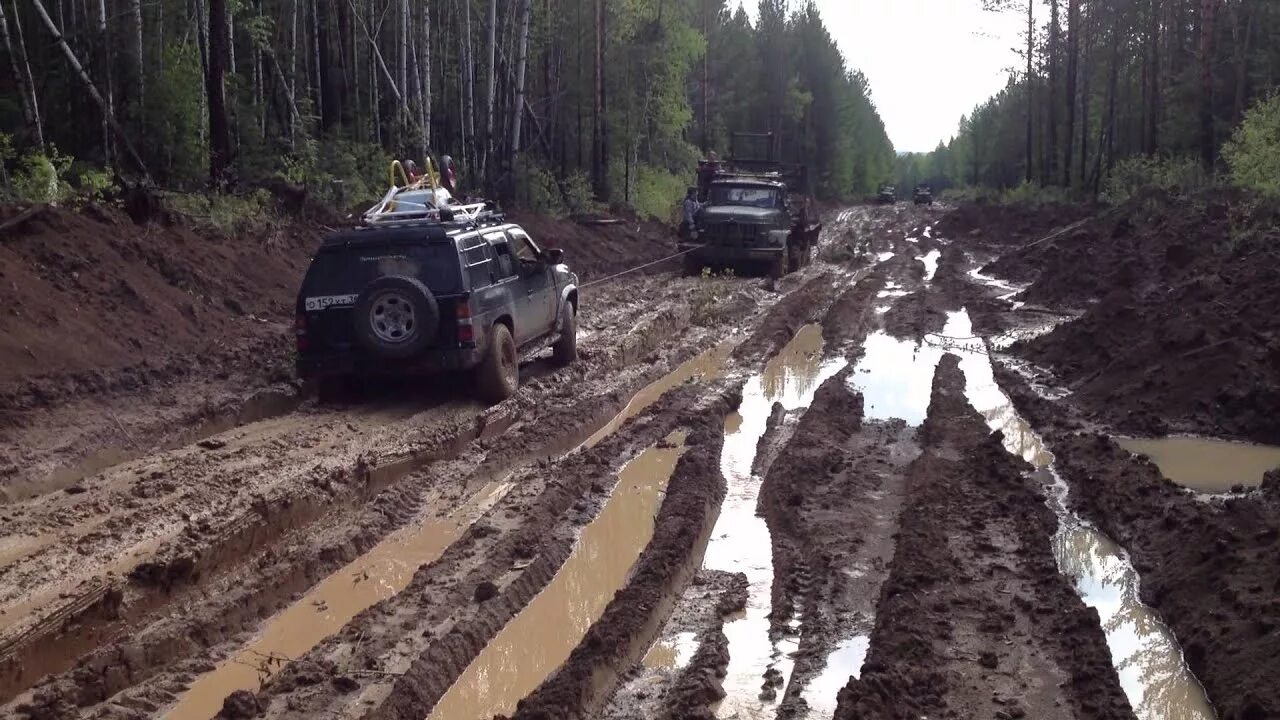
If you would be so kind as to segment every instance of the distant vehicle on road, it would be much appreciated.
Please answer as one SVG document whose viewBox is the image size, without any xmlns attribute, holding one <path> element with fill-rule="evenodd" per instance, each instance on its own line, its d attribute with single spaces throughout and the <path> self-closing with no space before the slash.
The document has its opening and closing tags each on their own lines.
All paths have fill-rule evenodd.
<svg viewBox="0 0 1280 720">
<path fill-rule="evenodd" d="M 916 205 L 932 205 L 933 201 L 933 196 L 931 187 L 926 184 L 917 185 L 914 191 L 914 201 Z"/>
<path fill-rule="evenodd" d="M 364 214 L 362 226 L 332 234 L 324 240 L 305 275 L 296 303 L 297 372 L 302 379 L 317 382 L 323 400 L 337 394 L 349 379 L 365 376 L 422 375 L 447 371 L 474 372 L 476 392 L 484 401 L 497 403 L 517 391 L 519 358 L 550 346 L 556 363 L 569 364 L 577 360 L 576 329 L 579 305 L 578 278 L 564 263 L 562 250 L 541 248 L 522 227 L 506 221 L 491 203 L 459 203 L 429 167 L 424 179 L 391 188 L 381 202 Z"/>
<path fill-rule="evenodd" d="M 773 134 L 734 133 L 731 157 L 724 162 L 710 161 L 700 168 L 699 187 L 705 189 L 702 205 L 695 215 L 694 229 L 681 241 L 681 250 L 686 251 L 684 265 L 686 274 L 697 274 L 705 268 L 729 268 L 742 273 L 763 268 L 774 277 L 780 277 L 808 264 L 822 226 L 810 217 L 806 166 L 782 164 L 773 157 Z"/>
<path fill-rule="evenodd" d="M 881 204 L 895 204 L 897 199 L 895 185 L 885 183 L 880 186 L 877 197 L 877 201 Z"/>
</svg>

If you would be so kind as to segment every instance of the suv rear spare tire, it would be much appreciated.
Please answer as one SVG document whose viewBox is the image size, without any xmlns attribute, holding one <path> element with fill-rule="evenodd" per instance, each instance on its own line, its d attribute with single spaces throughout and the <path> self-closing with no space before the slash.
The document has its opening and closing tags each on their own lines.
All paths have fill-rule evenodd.
<svg viewBox="0 0 1280 720">
<path fill-rule="evenodd" d="M 566 300 L 562 305 L 559 337 L 553 345 L 553 359 L 556 364 L 563 366 L 570 365 L 578 359 L 576 340 L 577 340 L 576 315 L 574 305 Z"/>
<path fill-rule="evenodd" d="M 436 334 L 439 321 L 438 305 L 430 290 L 417 279 L 397 276 L 388 276 L 371 283 L 360 295 L 354 310 L 354 326 L 359 341 L 368 349 L 386 358 L 395 359 L 411 357 L 428 345 Z"/>
<path fill-rule="evenodd" d="M 516 345 L 509 329 L 503 323 L 498 323 L 490 330 L 490 339 L 486 349 L 484 358 L 477 370 L 476 383 L 478 392 L 483 399 L 492 403 L 498 403 L 512 396 L 518 387 L 518 357 Z"/>
</svg>

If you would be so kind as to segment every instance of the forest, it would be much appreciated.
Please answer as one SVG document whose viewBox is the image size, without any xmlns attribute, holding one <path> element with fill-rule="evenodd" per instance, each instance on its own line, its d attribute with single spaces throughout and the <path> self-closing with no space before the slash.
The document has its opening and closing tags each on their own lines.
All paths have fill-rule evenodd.
<svg viewBox="0 0 1280 720">
<path fill-rule="evenodd" d="M 731 131 L 773 132 L 781 159 L 807 163 L 815 195 L 835 200 L 864 194 L 893 172 L 895 156 L 863 75 L 847 65 L 812 1 L 760 0 L 754 20 L 738 3 L 724 0 L 6 0 L 0 0 L 0 31 L 7 62 L 0 75 L 0 183 L 11 198 L 48 201 L 78 193 L 104 194 L 140 182 L 168 192 L 258 197 L 270 192 L 305 193 L 308 200 L 345 207 L 383 192 L 390 158 L 454 157 L 467 188 L 547 212 L 566 213 L 616 204 L 665 218 L 690 182 L 697 159 L 709 151 L 726 152 Z"/>
<path fill-rule="evenodd" d="M 926 181 L 938 188 L 977 187 L 1005 189 L 1029 196 L 1046 193 L 1062 197 L 1123 196 L 1139 186 L 1152 185 L 1194 189 L 1224 172 L 1241 185 L 1280 192 L 1280 101 L 1274 97 L 1280 78 L 1280 3 L 1273 0 L 982 0 L 990 12 L 1018 13 L 1027 21 L 1019 65 L 1005 88 L 961 119 L 955 136 L 932 152 L 899 156 L 897 177 L 903 186 Z"/>
</svg>

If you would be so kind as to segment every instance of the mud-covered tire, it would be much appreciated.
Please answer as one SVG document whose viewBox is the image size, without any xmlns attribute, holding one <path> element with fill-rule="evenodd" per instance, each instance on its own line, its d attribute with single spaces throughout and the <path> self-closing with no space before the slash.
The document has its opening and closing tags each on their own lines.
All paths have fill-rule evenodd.
<svg viewBox="0 0 1280 720">
<path fill-rule="evenodd" d="M 516 345 L 509 329 L 502 323 L 493 326 L 483 360 L 476 372 L 476 387 L 479 397 L 486 402 L 496 404 L 512 396 L 518 388 L 518 355 Z"/>
<path fill-rule="evenodd" d="M 553 362 L 560 366 L 568 366 L 578 360 L 577 343 L 576 310 L 571 302 L 565 301 L 561 309 L 560 336 L 552 346 Z"/>
<path fill-rule="evenodd" d="M 390 359 L 401 359 L 414 356 L 424 349 L 435 337 L 439 323 L 439 309 L 435 298 L 426 286 L 414 278 L 395 276 L 389 276 L 378 279 L 365 288 L 358 298 L 352 314 L 355 333 L 361 345 L 379 356 Z"/>
<path fill-rule="evenodd" d="M 769 264 L 769 277 L 776 279 L 780 279 L 790 272 L 789 251 L 784 250 L 777 258 Z"/>
<path fill-rule="evenodd" d="M 682 272 L 684 276 L 690 277 L 702 275 L 703 263 L 692 253 L 684 255 L 682 266 Z"/>
</svg>

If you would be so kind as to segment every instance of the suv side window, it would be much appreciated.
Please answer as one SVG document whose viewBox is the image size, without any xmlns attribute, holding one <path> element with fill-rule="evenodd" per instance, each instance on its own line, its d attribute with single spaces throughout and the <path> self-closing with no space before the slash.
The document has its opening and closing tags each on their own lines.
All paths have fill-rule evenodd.
<svg viewBox="0 0 1280 720">
<path fill-rule="evenodd" d="M 464 267 L 469 277 L 471 289 L 476 289 L 485 287 L 491 284 L 495 278 L 495 265 L 492 250 L 487 242 L 481 241 L 480 243 L 463 251 L 462 255 Z"/>
<path fill-rule="evenodd" d="M 512 249 L 509 241 L 503 233 L 486 234 L 486 239 L 491 246 L 491 250 L 496 258 L 497 268 L 495 279 L 500 280 L 515 276 L 517 272 L 517 264 L 512 255 Z"/>
<path fill-rule="evenodd" d="M 531 263 L 540 261 L 541 252 L 524 231 L 518 228 L 510 228 L 508 233 L 515 248 L 515 253 L 518 259 L 522 262 L 527 262 Z"/>
</svg>

